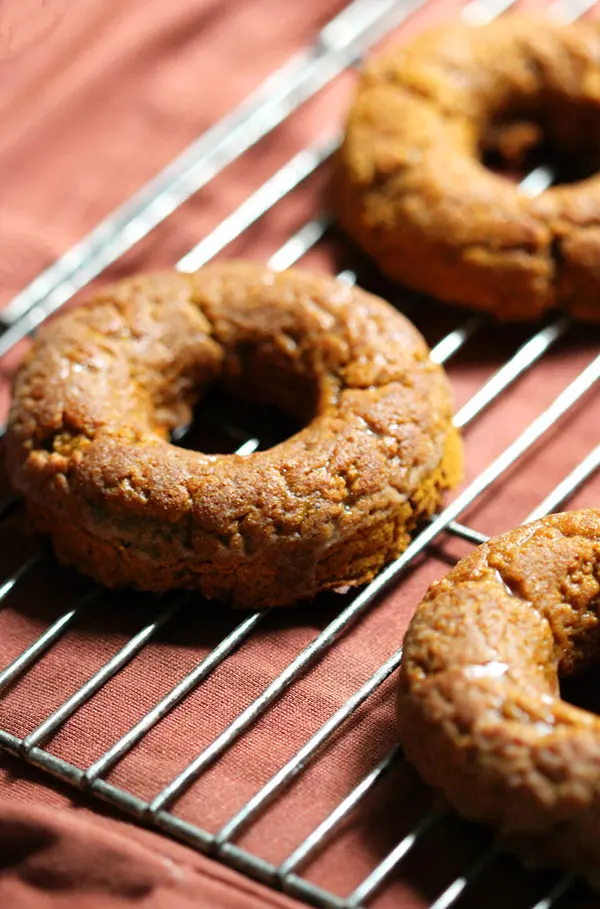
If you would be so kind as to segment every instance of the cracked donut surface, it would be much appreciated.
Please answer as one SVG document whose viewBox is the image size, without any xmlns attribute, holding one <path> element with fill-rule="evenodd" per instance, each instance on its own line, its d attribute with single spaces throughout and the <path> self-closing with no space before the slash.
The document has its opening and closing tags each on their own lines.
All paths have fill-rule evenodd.
<svg viewBox="0 0 600 909">
<path fill-rule="evenodd" d="M 425 342 L 415 328 L 386 302 L 333 279 L 292 271 L 277 274 L 259 265 L 232 262 L 208 267 L 193 275 L 171 273 L 135 277 L 107 289 L 90 303 L 61 316 L 43 328 L 16 377 L 6 444 L 7 465 L 15 488 L 24 494 L 34 526 L 51 535 L 58 557 L 109 586 L 130 586 L 153 591 L 190 587 L 240 606 L 285 605 L 328 589 L 365 582 L 406 547 L 413 526 L 436 510 L 445 489 L 459 481 L 463 449 L 452 421 L 450 388 L 442 368 L 432 362 Z M 170 444 L 170 431 L 190 420 L 192 407 L 210 383 L 220 383 L 237 393 L 288 411 L 306 423 L 302 430 L 269 450 L 247 456 L 202 454 Z"/>
<path fill-rule="evenodd" d="M 561 700 L 558 679 L 583 670 L 600 657 L 600 509 L 554 515 L 495 538 L 459 562 L 445 578 L 432 586 L 415 614 L 405 639 L 398 700 L 399 733 L 407 755 L 427 781 L 443 790 L 451 803 L 467 817 L 498 826 L 507 844 L 532 864 L 570 867 L 584 875 L 592 885 L 600 888 L 600 717 Z"/>
<path fill-rule="evenodd" d="M 506 16 L 486 26 L 451 25 L 424 33 L 407 46 L 393 49 L 374 59 L 364 70 L 348 120 L 345 138 L 338 156 L 334 185 L 335 202 L 341 226 L 375 259 L 381 269 L 393 278 L 438 298 L 492 312 L 502 320 L 534 319 L 555 306 L 566 306 L 577 319 L 600 321 L 600 175 L 552 188 L 530 199 L 512 181 L 488 169 L 481 160 L 486 138 L 504 121 L 535 121 L 554 149 L 571 156 L 584 156 L 600 146 L 600 30 L 582 22 L 566 25 L 519 15 Z"/>
</svg>

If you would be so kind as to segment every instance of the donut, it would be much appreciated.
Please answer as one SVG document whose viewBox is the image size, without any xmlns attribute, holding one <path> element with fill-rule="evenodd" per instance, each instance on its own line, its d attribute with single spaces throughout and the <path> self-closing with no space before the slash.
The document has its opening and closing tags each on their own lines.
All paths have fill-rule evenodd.
<svg viewBox="0 0 600 909">
<path fill-rule="evenodd" d="M 555 306 L 566 307 L 576 319 L 600 321 L 600 175 L 551 188 L 532 199 L 514 181 L 485 167 L 482 151 L 492 143 L 514 157 L 542 134 L 557 152 L 582 166 L 593 167 L 599 162 L 590 157 L 600 146 L 600 31 L 584 22 L 565 25 L 514 14 L 479 28 L 456 23 L 421 34 L 410 45 L 389 50 L 366 65 L 351 109 L 333 180 L 333 197 L 340 225 L 388 276 L 413 289 L 452 302 L 488 312 L 505 321 L 536 319 Z"/>
<path fill-rule="evenodd" d="M 600 508 L 554 515 L 506 533 L 479 547 L 432 587 L 417 610 L 405 639 L 398 697 L 398 725 L 406 754 L 427 781 L 442 790 L 451 804 L 464 816 L 497 827 L 505 844 L 531 865 L 565 867 L 581 874 L 598 889 L 600 881 L 600 717 L 560 699 L 560 679 L 582 671 L 600 657 Z"/>
<path fill-rule="evenodd" d="M 405 548 L 414 525 L 437 509 L 443 490 L 459 481 L 462 445 L 453 426 L 450 390 L 443 370 L 430 359 L 424 340 L 409 322 L 386 302 L 334 279 L 291 271 L 278 274 L 257 264 L 228 261 L 189 275 L 170 273 L 134 277 L 107 289 L 91 302 L 62 315 L 43 328 L 16 377 L 6 440 L 6 463 L 14 487 L 23 494 L 35 528 L 50 535 L 58 558 L 110 587 L 128 586 L 158 592 L 185 587 L 244 608 L 286 605 L 325 590 L 364 583 Z M 191 420 L 192 408 L 214 382 L 237 395 L 283 409 L 304 422 L 301 430 L 273 448 L 246 456 L 204 454 L 171 444 L 171 431 Z"/>
</svg>

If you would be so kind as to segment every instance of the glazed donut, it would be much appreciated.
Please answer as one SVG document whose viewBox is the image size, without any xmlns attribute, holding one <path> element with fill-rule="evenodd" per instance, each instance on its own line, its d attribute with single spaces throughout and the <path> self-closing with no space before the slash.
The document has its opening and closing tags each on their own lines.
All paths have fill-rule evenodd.
<svg viewBox="0 0 600 909">
<path fill-rule="evenodd" d="M 349 116 L 345 138 L 337 160 L 334 200 L 341 225 L 376 261 L 383 272 L 410 287 L 448 301 L 492 312 L 501 320 L 529 320 L 558 305 L 567 307 L 576 318 L 600 321 L 600 175 L 549 189 L 533 200 L 509 179 L 482 164 L 482 152 L 492 136 L 512 135 L 512 146 L 528 145 L 538 129 L 557 150 L 581 162 L 600 145 L 600 32 L 588 23 L 561 25 L 517 15 L 504 17 L 486 26 L 449 25 L 421 35 L 411 45 L 386 52 L 366 66 Z"/>
<path fill-rule="evenodd" d="M 6 443 L 6 462 L 15 488 L 24 494 L 35 528 L 51 535 L 58 557 L 108 586 L 129 586 L 152 591 L 189 587 L 239 606 L 286 605 L 326 589 L 365 582 L 406 547 L 414 523 L 435 511 L 444 489 L 457 482 L 461 469 L 461 443 L 453 426 L 449 387 L 442 369 L 430 360 L 425 342 L 413 326 L 385 302 L 335 280 L 291 271 L 278 274 L 256 264 L 232 263 L 207 267 L 194 275 L 168 274 L 135 277 L 108 289 L 94 301 L 57 318 L 43 329 L 16 377 Z M 170 431 L 190 420 L 192 406 L 213 381 L 294 414 L 307 424 L 301 431 L 271 449 L 249 455 L 206 455 L 170 443 Z"/>
<path fill-rule="evenodd" d="M 463 815 L 499 827 L 506 843 L 530 864 L 568 867 L 584 875 L 593 886 L 600 886 L 600 718 L 561 699 L 558 679 L 583 670 L 600 654 L 600 508 L 554 515 L 497 537 L 462 560 L 444 579 L 434 584 L 416 612 L 405 639 L 398 700 L 399 731 L 407 755 L 427 781 L 440 788 Z"/>
</svg>

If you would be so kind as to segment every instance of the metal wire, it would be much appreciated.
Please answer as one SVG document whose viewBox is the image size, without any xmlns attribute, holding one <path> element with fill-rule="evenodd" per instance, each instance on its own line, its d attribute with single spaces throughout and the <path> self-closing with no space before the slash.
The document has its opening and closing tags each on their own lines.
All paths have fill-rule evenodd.
<svg viewBox="0 0 600 909">
<path fill-rule="evenodd" d="M 233 722 L 148 803 L 106 781 L 105 776 L 146 734 L 199 685 L 248 638 L 268 613 L 253 613 L 243 619 L 206 657 L 86 770 L 46 752 L 43 747 L 57 729 L 139 653 L 166 622 L 173 620 L 190 594 L 172 600 L 153 621 L 143 627 L 81 687 L 23 739 L 0 729 L 0 745 L 26 760 L 195 846 L 213 853 L 232 866 L 304 900 L 333 909 L 357 909 L 373 897 L 443 814 L 427 814 L 406 834 L 346 899 L 316 886 L 298 873 L 327 843 L 403 754 L 397 745 L 277 867 L 246 851 L 232 841 L 267 809 L 320 752 L 326 742 L 384 682 L 400 663 L 401 650 L 396 650 L 215 835 L 174 815 L 170 806 L 215 761 L 314 663 L 374 605 L 382 592 L 397 582 L 405 569 L 443 533 L 449 532 L 475 545 L 486 541 L 486 535 L 455 520 L 575 405 L 600 378 L 600 357 L 596 357 L 558 396 L 447 508 L 420 531 L 403 555 L 357 595 Z M 355 0 L 321 32 L 316 42 L 263 84 L 247 102 L 213 128 L 143 190 L 15 298 L 3 319 L 9 327 L 0 339 L 0 357 L 89 280 L 168 215 L 184 200 L 268 132 L 360 55 L 376 39 L 425 1 Z M 301 150 L 177 264 L 181 270 L 194 269 L 207 262 L 291 192 L 333 154 L 339 140 L 335 135 Z M 570 320 L 561 316 L 531 336 L 458 412 L 455 425 L 466 428 L 516 380 L 535 365 L 570 328 Z M 30 669 L 47 649 L 53 646 L 83 613 L 108 594 L 96 589 L 58 619 L 0 674 L 0 690 Z M 325 235 L 332 220 L 325 213 L 308 222 L 271 257 L 271 266 L 280 269 L 295 263 Z M 544 498 L 525 520 L 533 520 L 559 507 L 600 465 L 599 445 Z M 491 846 L 439 895 L 430 909 L 450 909 L 493 860 L 497 847 Z M 475 315 L 453 330 L 433 348 L 432 357 L 444 364 L 487 324 L 485 317 Z M 474 23 L 488 21 L 512 4 L 503 0 L 474 0 L 463 8 L 464 19 Z M 540 167 L 523 180 L 520 191 L 535 196 L 552 182 L 552 172 Z M 37 552 L 0 585 L 0 603 L 43 556 Z M 550 9 L 562 19 L 575 18 L 594 4 L 561 0 Z M 565 875 L 533 909 L 550 909 L 567 890 L 573 878 Z M 259 439 L 246 439 L 237 452 L 247 455 L 258 447 Z M 337 277 L 353 284 L 356 274 L 348 270 Z"/>
<path fill-rule="evenodd" d="M 418 841 L 423 836 L 443 817 L 442 813 L 430 813 L 422 818 L 417 824 L 414 829 L 405 836 L 400 841 L 377 867 L 353 892 L 348 898 L 347 903 L 349 909 L 356 909 L 374 894 L 390 876 L 400 863 L 414 847 Z"/>
<path fill-rule="evenodd" d="M 267 616 L 268 611 L 250 615 L 228 635 L 222 640 L 218 646 L 166 695 L 133 727 L 106 752 L 86 770 L 84 777 L 85 784 L 89 786 L 100 776 L 105 774 L 148 732 L 194 689 L 238 647 L 247 639 L 261 621 Z"/>
<path fill-rule="evenodd" d="M 399 24 L 423 4 L 426 0 L 353 0 L 344 10 L 324 27 L 311 45 L 296 55 L 270 77 L 241 105 L 202 136 L 120 208 L 103 221 L 85 238 L 40 275 L 3 310 L 2 321 L 10 327 L 0 340 L 0 357 L 87 283 L 134 245 L 227 166 L 269 133 L 302 104 L 329 83 L 390 29 Z"/>
<path fill-rule="evenodd" d="M 391 765 L 402 756 L 401 748 L 395 747 L 366 778 L 354 788 L 344 800 L 296 849 L 280 866 L 280 876 L 292 875 L 290 879 L 292 888 L 297 878 L 293 873 L 299 865 L 305 864 L 313 853 L 320 848 L 368 793 L 374 784 Z M 358 906 L 376 893 L 393 874 L 410 849 L 414 847 L 418 840 L 445 816 L 445 812 L 435 812 L 422 818 L 415 827 L 397 844 L 353 893 L 347 903 L 351 906 Z M 525 519 L 525 523 L 544 516 L 563 503 L 593 473 L 592 462 L 589 455 L 582 464 L 588 463 L 587 470 L 574 470 L 558 484 L 553 493 L 544 499 Z M 493 847 L 482 864 L 480 857 L 477 864 L 449 886 L 434 905 L 436 909 L 440 909 L 442 898 L 448 906 L 460 898 L 466 886 L 485 870 L 496 852 Z M 549 907 L 567 888 L 573 879 L 573 875 L 566 875 L 545 899 L 551 901 L 537 904 L 534 909 Z M 486 542 L 488 538 L 482 534 L 477 534 L 476 543 Z"/>
<path fill-rule="evenodd" d="M 545 897 L 538 901 L 532 909 L 549 909 L 557 903 L 573 884 L 576 879 L 574 874 L 566 874 L 554 885 Z"/>
<path fill-rule="evenodd" d="M 359 803 L 373 788 L 389 770 L 395 762 L 403 757 L 402 749 L 396 745 L 379 763 L 319 825 L 279 866 L 278 874 L 283 881 L 291 876 L 299 867 L 307 862 L 317 849 L 321 848 L 338 826 L 343 822 Z"/>
<path fill-rule="evenodd" d="M 486 489 L 500 476 L 597 381 L 600 376 L 600 355 L 558 397 L 487 469 L 482 472 L 444 512 L 422 531 L 399 558 L 385 569 L 334 619 L 238 717 L 173 780 L 151 801 L 150 812 L 155 817 L 184 792 L 187 787 L 221 755 L 317 657 L 354 623 L 381 593 L 399 576 L 403 569 Z"/>
<path fill-rule="evenodd" d="M 305 765 L 318 749 L 342 724 L 390 675 L 400 664 L 402 651 L 400 648 L 387 660 L 357 692 L 342 705 L 339 709 L 271 779 L 255 796 L 250 799 L 241 811 L 228 821 L 216 835 L 215 840 L 218 847 L 240 833 L 240 830 L 251 822 L 254 816 L 268 804 L 275 796 Z"/>
<path fill-rule="evenodd" d="M 429 909 L 449 909 L 459 900 L 467 886 L 474 882 L 491 863 L 498 853 L 497 845 L 493 845 L 487 849 L 471 864 L 464 874 L 459 877 L 450 884 L 431 905 Z"/>
<path fill-rule="evenodd" d="M 0 603 L 6 597 L 19 581 L 23 579 L 28 572 L 39 565 L 43 557 L 43 552 L 37 551 L 25 561 L 6 579 L 0 585 Z"/>
<path fill-rule="evenodd" d="M 600 466 L 600 444 L 579 464 L 573 470 L 540 504 L 528 517 L 526 521 L 532 521 L 556 510 L 572 491 L 589 478 Z"/>
<path fill-rule="evenodd" d="M 498 466 L 490 472 L 488 468 L 488 478 L 498 475 L 502 473 L 507 462 L 510 463 L 512 459 L 516 456 L 515 452 L 523 451 L 535 438 L 537 438 L 545 428 L 553 423 L 570 405 L 575 400 L 586 390 L 589 385 L 591 376 L 595 375 L 594 370 L 598 364 L 598 358 L 565 390 L 548 410 L 542 414 L 538 420 L 511 446 L 500 457 L 494 464 L 500 463 L 500 469 L 498 472 Z M 288 671 L 281 676 L 275 682 L 275 688 L 271 686 L 271 691 L 267 690 L 267 698 L 263 695 L 258 701 L 251 705 L 251 711 L 244 719 L 251 722 L 257 715 L 257 708 L 261 709 L 263 707 L 272 700 L 274 693 L 279 693 L 285 685 L 285 683 L 290 681 L 290 669 L 295 676 L 301 670 L 304 660 L 301 659 L 300 664 L 298 660 L 288 666 Z M 149 812 L 156 815 L 157 810 L 163 813 L 165 805 L 169 799 L 175 795 L 179 794 L 182 788 L 181 784 L 181 780 L 175 780 L 175 786 L 168 787 L 168 791 L 163 791 L 163 795 L 162 800 L 157 803 L 157 799 L 149 805 Z M 355 613 L 357 602 L 361 608 L 372 599 L 378 588 L 377 581 L 361 594 L 349 608 L 353 614 Z M 417 544 L 418 552 L 423 547 L 422 537 L 427 534 L 431 535 L 430 528 L 437 524 L 439 525 L 440 519 L 438 517 L 428 529 L 423 532 L 412 545 Z M 317 639 L 321 650 L 324 644 L 328 643 L 327 639 L 332 637 L 332 631 L 338 630 L 329 626 L 324 635 Z M 234 722 L 226 732 L 228 741 L 236 737 L 236 734 L 239 730 Z M 112 665 L 107 664 L 101 671 L 103 677 L 109 678 L 115 665 L 113 662 Z M 173 818 L 159 817 L 158 820 L 161 826 L 173 827 Z M 57 715 L 64 716 L 65 706 L 64 704 L 52 718 L 51 727 L 52 729 L 56 728 L 56 721 Z M 470 502 L 473 492 L 473 484 L 462 494 L 465 500 Z M 210 749 L 204 753 L 203 761 L 214 755 L 215 745 L 214 742 Z M 41 756 L 37 754 L 33 756 L 36 763 L 40 763 L 47 766 L 47 762 L 41 761 Z M 32 747 L 40 742 L 30 739 L 29 744 L 30 758 Z M 127 654 L 117 655 L 117 663 L 120 663 Z M 344 620 L 340 626 L 339 618 L 332 625 L 339 628 L 343 626 Z M 446 509 L 446 512 L 440 517 L 446 521 L 450 509 Z M 482 485 L 481 478 L 479 482 L 475 481 L 475 488 L 479 489 Z M 224 738 L 220 737 L 222 741 L 216 740 L 217 746 L 222 746 Z M 196 765 L 192 768 L 194 773 L 198 770 L 198 765 L 196 761 Z M 314 641 L 310 648 L 315 652 Z M 45 726 L 44 733 L 48 732 L 48 726 Z M 72 703 L 66 702 L 70 709 Z M 487 483 L 487 479 L 483 484 L 484 489 Z M 306 658 L 306 651 L 303 652 Z M 347 615 L 343 618 L 347 620 Z M 461 508 L 456 511 L 459 513 Z M 401 558 L 398 562 L 402 562 Z M 70 712 L 67 708 L 66 712 Z M 288 768 L 288 773 L 291 768 Z M 79 697 L 81 700 L 81 693 Z"/>
<path fill-rule="evenodd" d="M 160 629 L 174 616 L 191 595 L 187 594 L 179 597 L 158 615 L 156 619 L 146 625 L 129 640 L 127 644 L 95 673 L 91 676 L 89 680 L 32 731 L 23 741 L 21 748 L 23 753 L 26 754 L 49 739 L 52 734 L 105 684 L 135 657 L 156 633 Z"/>
<path fill-rule="evenodd" d="M 37 662 L 41 655 L 60 639 L 77 618 L 103 595 L 102 591 L 97 590 L 82 598 L 76 606 L 62 615 L 41 635 L 0 673 L 0 691 Z"/>
<path fill-rule="evenodd" d="M 330 158 L 341 142 L 337 134 L 336 137 L 319 140 L 293 157 L 242 204 L 227 217 L 209 234 L 184 256 L 179 261 L 176 267 L 183 272 L 191 272 L 200 268 L 275 206 L 280 201 Z"/>
</svg>

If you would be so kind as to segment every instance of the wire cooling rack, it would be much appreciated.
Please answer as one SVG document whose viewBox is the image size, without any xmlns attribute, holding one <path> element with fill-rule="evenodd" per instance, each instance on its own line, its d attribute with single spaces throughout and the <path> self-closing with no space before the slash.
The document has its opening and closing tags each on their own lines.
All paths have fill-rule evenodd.
<svg viewBox="0 0 600 909">
<path fill-rule="evenodd" d="M 383 591 L 400 584 L 417 557 L 448 534 L 477 545 L 487 537 L 457 520 L 588 393 L 600 377 L 600 356 L 596 356 L 558 395 L 465 489 L 415 536 L 405 553 L 351 600 L 341 600 L 340 612 L 228 726 L 151 799 L 146 801 L 106 780 L 107 775 L 162 719 L 211 676 L 251 635 L 267 614 L 258 612 L 248 615 L 174 687 L 90 766 L 81 767 L 55 755 L 45 748 L 52 735 L 137 656 L 167 622 L 176 618 L 182 602 L 172 602 L 136 634 L 76 691 L 23 738 L 0 728 L 0 748 L 175 838 L 311 905 L 349 909 L 368 905 L 401 868 L 424 837 L 442 821 L 443 812 L 425 813 L 347 897 L 311 883 L 302 872 L 325 848 L 353 812 L 359 811 L 390 769 L 404 760 L 399 746 L 391 749 L 283 861 L 275 865 L 236 844 L 239 834 L 269 809 L 322 749 L 398 667 L 402 649 L 398 649 L 215 834 L 177 815 L 174 808 L 189 786 L 229 750 L 274 702 L 350 630 L 374 605 Z M 178 206 L 290 116 L 300 105 L 358 61 L 363 52 L 425 4 L 425 0 L 354 0 L 318 34 L 316 41 L 270 77 L 246 102 L 206 133 L 151 182 L 17 295 L 0 316 L 0 357 L 6 354 L 69 298 L 175 210 Z M 225 249 L 326 162 L 339 144 L 339 136 L 332 133 L 300 151 L 177 263 L 181 270 L 194 270 Z M 568 317 L 561 315 L 534 332 L 457 412 L 455 423 L 464 429 L 525 374 L 572 328 Z M 32 671 L 46 652 L 56 646 L 93 599 L 111 596 L 98 588 L 60 616 L 9 665 L 0 670 L 0 693 Z M 535 519 L 559 508 L 600 466 L 600 449 L 598 445 L 542 499 L 526 520 Z M 269 263 L 278 270 L 294 264 L 317 245 L 332 224 L 328 214 L 309 220 L 274 253 Z M 430 909 L 448 909 L 464 897 L 497 858 L 497 847 L 491 842 L 432 901 Z M 483 315 L 464 316 L 432 349 L 434 359 L 445 364 L 489 324 Z M 557 875 L 531 904 L 534 909 L 550 909 L 572 893 L 573 878 Z M 489 21 L 513 5 L 507 0 L 473 0 L 462 8 L 465 20 L 475 23 Z M 43 554 L 35 553 L 0 584 L 0 602 L 38 566 Z M 554 180 L 551 167 L 540 167 L 526 176 L 521 188 L 532 196 L 543 191 Z M 576 19 L 594 5 L 584 0 L 561 0 L 548 10 L 563 19 Z M 248 454 L 259 446 L 260 439 L 246 437 L 238 451 Z M 0 517 L 4 520 L 16 501 L 8 499 L 0 505 Z M 352 283 L 357 275 L 347 269 L 339 277 Z"/>
</svg>

